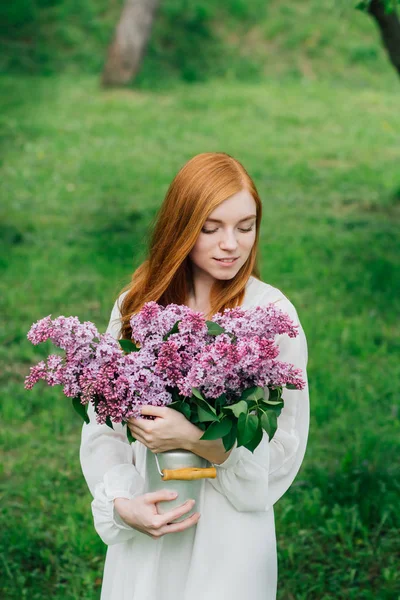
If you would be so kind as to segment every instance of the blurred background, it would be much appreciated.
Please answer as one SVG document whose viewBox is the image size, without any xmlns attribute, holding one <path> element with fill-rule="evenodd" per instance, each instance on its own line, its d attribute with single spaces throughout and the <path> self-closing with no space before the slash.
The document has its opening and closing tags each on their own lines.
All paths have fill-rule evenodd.
<svg viewBox="0 0 400 600">
<path fill-rule="evenodd" d="M 32 323 L 47 315 L 75 315 L 105 330 L 115 297 L 145 256 L 149 229 L 173 177 L 189 158 L 203 151 L 225 151 L 241 161 L 254 179 L 264 204 L 261 250 L 262 279 L 283 291 L 296 306 L 308 339 L 311 424 L 307 455 L 293 486 L 274 508 L 279 551 L 279 600 L 400 599 L 399 496 L 400 487 L 399 352 L 400 56 L 399 10 L 394 0 L 365 2 L 346 0 L 128 0 L 15 0 L 1 5 L 0 183 L 1 443 L 5 451 L 1 474 L 2 497 L 0 574 L 4 599 L 98 599 L 106 548 L 93 529 L 89 494 L 78 463 L 81 422 L 60 389 L 37 385 L 30 393 L 22 387 L 30 366 L 52 351 L 51 345 L 32 346 L 25 336 Z"/>
</svg>

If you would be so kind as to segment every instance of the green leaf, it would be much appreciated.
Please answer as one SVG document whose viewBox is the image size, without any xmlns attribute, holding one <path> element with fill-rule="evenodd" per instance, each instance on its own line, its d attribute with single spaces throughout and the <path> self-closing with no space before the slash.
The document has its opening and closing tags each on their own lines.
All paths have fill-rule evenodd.
<svg viewBox="0 0 400 600">
<path fill-rule="evenodd" d="M 180 320 L 176 321 L 172 328 L 171 328 L 169 332 L 168 332 L 163 336 L 163 340 L 166 341 L 172 334 L 180 332 L 179 331 L 179 326 Z"/>
<path fill-rule="evenodd" d="M 293 384 L 287 383 L 286 386 L 286 388 L 290 390 L 294 390 L 299 389 Z"/>
<path fill-rule="evenodd" d="M 252 402 L 256 401 L 261 400 L 264 398 L 264 391 L 263 387 L 258 386 L 254 386 L 250 388 L 248 388 L 242 392 L 241 396 L 241 400 L 252 401 Z"/>
<path fill-rule="evenodd" d="M 234 404 L 227 406 L 223 406 L 223 411 L 229 411 L 233 413 L 238 419 L 241 414 L 246 414 L 248 411 L 248 404 L 244 400 L 240 400 L 240 401 Z"/>
<path fill-rule="evenodd" d="M 107 416 L 106 419 L 106 425 L 112 429 L 114 429 L 113 426 L 112 422 L 109 416 Z"/>
<path fill-rule="evenodd" d="M 206 321 L 209 336 L 210 335 L 216 336 L 226 332 L 224 328 L 223 328 L 218 324 L 212 321 Z"/>
<path fill-rule="evenodd" d="M 246 414 L 242 413 L 239 417 L 238 422 L 238 446 L 246 445 L 253 437 L 256 432 L 258 425 L 259 419 L 257 415 Z"/>
<path fill-rule="evenodd" d="M 263 430 L 261 425 L 261 421 L 262 420 L 258 419 L 258 426 L 256 431 L 252 439 L 246 444 L 244 444 L 245 447 L 253 453 L 255 449 L 259 444 L 261 441 L 263 437 Z"/>
<path fill-rule="evenodd" d="M 264 410 L 274 410 L 278 411 L 278 415 L 280 412 L 284 405 L 284 403 L 283 399 L 281 399 L 277 401 L 270 401 L 269 399 L 263 401 L 258 404 L 258 408 L 260 408 Z"/>
<path fill-rule="evenodd" d="M 231 431 L 226 435 L 222 437 L 225 450 L 228 451 L 232 448 L 237 437 L 237 423 L 234 422 L 233 421 Z"/>
<path fill-rule="evenodd" d="M 190 406 L 187 402 L 180 400 L 182 401 L 177 401 L 169 404 L 168 407 L 172 408 L 183 414 L 186 418 L 190 420 L 191 414 L 191 410 Z"/>
<path fill-rule="evenodd" d="M 226 405 L 227 400 L 225 392 L 218 397 L 215 400 L 215 406 L 216 410 L 221 409 L 222 409 L 222 407 Z"/>
<path fill-rule="evenodd" d="M 261 410 L 261 424 L 263 428 L 267 433 L 270 441 L 273 437 L 276 431 L 277 427 L 277 416 L 274 410 L 269 410 L 265 411 Z"/>
<path fill-rule="evenodd" d="M 127 425 L 126 430 L 127 436 L 129 443 L 132 443 L 136 441 L 136 439 L 132 434 L 128 426 Z"/>
<path fill-rule="evenodd" d="M 88 409 L 88 405 L 87 404 L 85 405 L 81 404 L 80 399 L 79 397 L 74 397 L 72 400 L 73 407 L 78 414 L 79 414 L 86 424 L 90 424 L 90 420 L 87 414 Z"/>
<path fill-rule="evenodd" d="M 261 409 L 265 412 L 272 413 L 270 414 L 274 413 L 277 419 L 280 415 L 282 410 L 282 408 L 280 405 L 279 407 L 273 406 L 268 406 L 268 407 Z"/>
<path fill-rule="evenodd" d="M 268 399 L 268 401 L 279 401 L 281 397 L 282 391 L 282 387 L 278 386 L 280 387 L 274 388 L 272 388 L 268 387 L 269 394 Z"/>
<path fill-rule="evenodd" d="M 208 427 L 206 431 L 200 439 L 203 440 L 216 440 L 221 438 L 229 433 L 232 427 L 232 421 L 227 418 L 218 421 L 213 423 Z"/>
<path fill-rule="evenodd" d="M 199 422 L 199 418 L 197 412 L 192 412 L 189 420 L 190 420 L 192 424 L 198 424 Z"/>
<path fill-rule="evenodd" d="M 133 340 L 129 339 L 121 339 L 119 340 L 118 340 L 121 347 L 126 354 L 128 354 L 132 352 L 136 352 L 140 350 L 136 345 Z"/>
<path fill-rule="evenodd" d="M 204 401 L 203 400 L 204 404 L 197 404 L 197 410 L 198 418 L 200 422 L 219 421 L 219 419 L 215 412 L 213 408 L 207 404 L 208 403 Z"/>
<path fill-rule="evenodd" d="M 219 421 L 216 411 L 201 395 L 196 388 L 192 388 L 194 392 L 195 389 L 198 393 L 193 395 L 192 399 L 193 403 L 197 406 L 197 412 L 200 422 L 209 421 Z"/>
<path fill-rule="evenodd" d="M 169 408 L 174 408 L 172 409 L 178 410 L 178 408 L 181 402 L 181 399 L 176 399 L 178 400 L 173 401 L 169 404 L 168 405 Z"/>
<path fill-rule="evenodd" d="M 192 388 L 192 394 L 197 398 L 202 399 L 200 400 L 205 400 L 203 396 L 199 390 L 197 388 L 193 387 Z"/>
</svg>

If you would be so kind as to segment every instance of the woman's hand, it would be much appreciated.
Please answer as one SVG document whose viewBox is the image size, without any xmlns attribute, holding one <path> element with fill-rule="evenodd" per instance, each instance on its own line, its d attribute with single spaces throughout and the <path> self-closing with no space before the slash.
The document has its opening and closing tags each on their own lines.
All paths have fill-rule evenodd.
<svg viewBox="0 0 400 600">
<path fill-rule="evenodd" d="M 157 502 L 173 500 L 177 495 L 173 496 L 170 490 L 165 489 L 141 495 L 130 500 L 125 498 L 115 498 L 114 503 L 115 509 L 123 520 L 130 526 L 155 539 L 169 533 L 179 532 L 197 524 L 201 514 L 197 512 L 185 519 L 177 523 L 172 523 L 173 520 L 182 516 L 193 508 L 194 504 L 194 500 L 190 500 L 178 507 L 170 510 L 162 514 L 158 513 L 156 505 Z"/>
<path fill-rule="evenodd" d="M 154 453 L 162 452 L 175 449 L 190 449 L 193 443 L 200 439 L 204 432 L 193 424 L 181 413 L 174 409 L 167 407 L 159 407 L 148 405 L 142 407 L 141 414 L 155 416 L 155 420 L 150 420 L 139 418 L 129 418 L 127 424 L 133 436 L 147 447 Z"/>
</svg>

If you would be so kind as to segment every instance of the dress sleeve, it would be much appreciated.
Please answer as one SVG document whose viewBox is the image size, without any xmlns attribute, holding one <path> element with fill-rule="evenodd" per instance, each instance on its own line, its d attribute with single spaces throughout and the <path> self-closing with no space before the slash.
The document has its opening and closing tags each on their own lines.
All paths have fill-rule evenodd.
<svg viewBox="0 0 400 600">
<path fill-rule="evenodd" d="M 134 444 L 129 443 L 126 436 L 126 427 L 118 423 L 113 423 L 114 430 L 106 425 L 97 425 L 95 412 L 92 403 L 88 407 L 89 424 L 83 424 L 80 449 L 80 460 L 83 473 L 90 491 L 94 499 L 91 504 L 95 528 L 102 540 L 109 545 L 118 543 L 132 538 L 137 534 L 137 530 L 131 527 L 121 519 L 114 507 L 114 498 L 121 497 L 130 499 L 143 493 L 144 487 L 144 480 L 136 468 Z M 119 304 L 121 297 L 114 304 L 107 330 L 115 339 L 119 339 L 120 319 Z"/>
<path fill-rule="evenodd" d="M 283 389 L 284 406 L 279 417 L 277 430 L 271 441 L 265 431 L 261 441 L 253 453 L 243 446 L 237 447 L 236 442 L 226 461 L 221 464 L 213 464 L 217 471 L 217 478 L 208 480 L 216 489 L 225 496 L 238 511 L 268 511 L 288 489 L 294 480 L 299 470 L 305 454 L 309 428 L 309 395 L 306 369 L 308 358 L 307 341 L 295 308 L 287 298 L 282 297 L 277 305 L 288 314 L 295 323 L 299 325 L 298 334 L 295 339 L 283 334 L 277 336 L 276 341 L 280 349 L 279 360 L 291 363 L 302 370 L 302 378 L 307 382 L 304 390 L 293 390 Z M 265 388 L 266 394 L 269 388 Z"/>
</svg>

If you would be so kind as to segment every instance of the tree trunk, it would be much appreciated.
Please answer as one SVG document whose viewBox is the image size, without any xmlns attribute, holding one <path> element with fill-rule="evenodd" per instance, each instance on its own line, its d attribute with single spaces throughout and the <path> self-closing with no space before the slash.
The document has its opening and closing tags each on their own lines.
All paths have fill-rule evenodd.
<svg viewBox="0 0 400 600">
<path fill-rule="evenodd" d="M 102 84 L 105 86 L 122 85 L 134 78 L 139 70 L 150 34 L 155 14 L 159 4 L 160 0 L 126 0 L 120 19 L 115 32 L 114 38 L 108 50 L 107 60 L 102 75 Z"/>
<path fill-rule="evenodd" d="M 394 9 L 389 13 L 385 12 L 384 0 L 371 0 L 368 6 L 368 12 L 376 21 L 380 30 L 382 40 L 392 64 L 400 76 L 400 23 L 397 11 Z"/>
</svg>

